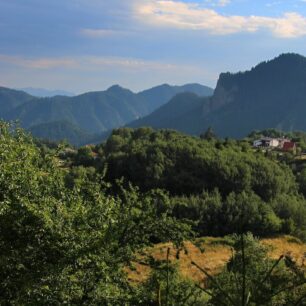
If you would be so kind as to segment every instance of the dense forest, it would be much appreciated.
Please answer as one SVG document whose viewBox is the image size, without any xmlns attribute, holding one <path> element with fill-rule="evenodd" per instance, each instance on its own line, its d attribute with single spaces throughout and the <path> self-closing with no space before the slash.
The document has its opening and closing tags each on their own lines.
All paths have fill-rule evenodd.
<svg viewBox="0 0 306 306">
<path fill-rule="evenodd" d="M 299 172 L 293 172 L 290 157 L 281 155 L 281 159 L 271 153 L 265 154 L 259 150 L 254 150 L 247 140 L 238 141 L 234 140 L 210 139 L 204 139 L 188 136 L 175 131 L 167 130 L 156 131 L 150 128 L 141 128 L 136 130 L 125 128 L 115 130 L 106 142 L 98 146 L 80 148 L 70 160 L 74 172 L 83 171 L 89 175 L 97 173 L 104 174 L 104 179 L 112 184 L 121 178 L 126 186 L 130 183 L 139 188 L 140 192 L 147 192 L 153 189 L 161 189 L 166 191 L 170 198 L 170 205 L 173 210 L 173 217 L 182 220 L 188 219 L 194 221 L 193 228 L 198 235 L 211 235 L 215 236 L 235 233 L 241 231 L 249 231 L 262 236 L 280 233 L 293 234 L 306 240 L 306 207 L 303 195 L 303 176 L 305 172 L 302 165 Z"/>
<path fill-rule="evenodd" d="M 127 128 L 115 130 L 105 143 L 74 149 L 65 144 L 56 145 L 35 140 L 22 130 L 13 125 L 1 123 L 0 134 L 0 244 L 0 305 L 222 305 L 305 305 L 305 271 L 287 255 L 275 260 L 269 258 L 267 249 L 261 245 L 256 237 L 290 234 L 306 241 L 306 204 L 303 192 L 303 180 L 297 180 L 298 173 L 293 172 L 289 159 L 282 159 L 253 149 L 247 141 L 221 140 L 205 135 L 200 139 L 169 130 L 156 131 L 148 128 L 134 129 Z M 201 267 L 205 283 L 198 284 L 181 276 L 176 266 L 166 261 L 152 263 L 152 273 L 146 281 L 137 285 L 129 283 L 125 269 L 145 247 L 162 242 L 173 242 L 179 252 L 184 250 L 184 241 L 207 235 L 214 236 L 228 236 L 227 240 L 233 249 L 232 258 L 218 275 L 212 275 Z"/>
</svg>

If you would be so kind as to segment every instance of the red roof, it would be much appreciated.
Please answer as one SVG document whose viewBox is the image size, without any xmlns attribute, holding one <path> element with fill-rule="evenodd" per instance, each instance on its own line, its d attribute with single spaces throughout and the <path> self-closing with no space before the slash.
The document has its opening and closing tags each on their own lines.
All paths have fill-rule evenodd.
<svg viewBox="0 0 306 306">
<path fill-rule="evenodd" d="M 289 142 L 284 142 L 283 146 L 283 150 L 288 151 L 286 150 L 291 150 L 295 148 L 295 143 L 291 141 L 287 141 Z"/>
</svg>

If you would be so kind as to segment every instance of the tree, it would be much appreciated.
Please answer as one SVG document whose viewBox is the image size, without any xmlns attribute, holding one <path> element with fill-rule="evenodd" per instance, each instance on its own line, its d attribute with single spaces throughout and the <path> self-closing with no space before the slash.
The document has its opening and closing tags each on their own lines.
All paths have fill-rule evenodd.
<svg viewBox="0 0 306 306">
<path fill-rule="evenodd" d="M 200 135 L 200 138 L 206 140 L 212 140 L 217 138 L 216 134 L 215 133 L 212 128 L 213 127 L 209 127 L 205 132 Z"/>
<path fill-rule="evenodd" d="M 152 271 L 148 279 L 142 284 L 136 288 L 136 294 L 132 303 L 133 306 L 139 305 L 140 306 L 169 306 L 173 305 L 178 306 L 202 306 L 207 304 L 208 297 L 201 289 L 197 287 L 196 283 L 181 276 L 179 272 L 178 267 L 174 264 L 169 263 L 169 255 L 170 249 L 168 249 L 167 256 L 164 261 L 151 263 Z"/>
</svg>

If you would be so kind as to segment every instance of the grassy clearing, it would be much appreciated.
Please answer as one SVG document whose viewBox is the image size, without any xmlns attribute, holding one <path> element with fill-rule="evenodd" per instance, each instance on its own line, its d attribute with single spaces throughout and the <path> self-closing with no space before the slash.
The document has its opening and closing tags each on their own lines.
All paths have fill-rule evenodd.
<svg viewBox="0 0 306 306">
<path fill-rule="evenodd" d="M 157 244 L 153 248 L 147 249 L 131 267 L 127 268 L 128 277 L 131 282 L 136 284 L 142 282 L 148 278 L 151 270 L 150 266 L 156 261 L 165 261 L 167 257 L 167 249 L 170 248 L 170 254 L 169 258 L 172 263 L 176 263 L 179 267 L 181 274 L 186 277 L 199 282 L 204 281 L 204 275 L 195 266 L 190 263 L 193 261 L 203 267 L 211 274 L 216 274 L 221 270 L 231 257 L 233 252 L 231 247 L 230 239 L 226 237 L 224 238 L 202 237 L 193 242 L 185 242 L 183 249 L 177 250 L 171 243 Z M 276 259 L 282 255 L 289 254 L 301 266 L 306 267 L 306 245 L 296 238 L 291 236 L 282 236 L 280 237 L 270 238 L 261 240 L 262 243 L 270 248 L 269 253 L 271 257 Z"/>
</svg>

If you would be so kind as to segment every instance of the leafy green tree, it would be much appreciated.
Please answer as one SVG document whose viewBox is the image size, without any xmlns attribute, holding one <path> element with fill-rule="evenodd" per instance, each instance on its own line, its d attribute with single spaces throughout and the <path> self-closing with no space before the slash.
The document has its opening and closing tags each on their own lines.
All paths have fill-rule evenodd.
<svg viewBox="0 0 306 306">
<path fill-rule="evenodd" d="M 76 159 L 76 164 L 81 165 L 88 166 L 92 166 L 94 163 L 94 161 L 92 147 L 88 146 L 83 147 L 79 148 L 75 159 Z"/>
<path fill-rule="evenodd" d="M 282 194 L 277 196 L 272 200 L 271 205 L 276 214 L 281 218 L 283 226 L 282 232 L 294 234 L 305 241 L 306 239 L 306 206 L 305 199 L 301 196 L 295 195 L 297 196 L 291 195 Z"/>
<path fill-rule="evenodd" d="M 201 139 L 210 140 L 216 139 L 217 137 L 215 133 L 212 128 L 213 127 L 209 127 L 205 132 L 200 135 L 200 137 Z"/>
<path fill-rule="evenodd" d="M 303 195 L 306 196 L 306 168 L 304 169 L 299 173 L 298 180 L 300 190 Z"/>
<path fill-rule="evenodd" d="M 271 205 L 264 202 L 255 194 L 251 192 L 234 193 L 233 192 L 223 199 L 217 189 L 212 192 L 205 192 L 198 196 L 182 197 L 175 197 L 170 200 L 173 207 L 173 213 L 176 218 L 181 219 L 187 219 L 193 221 L 194 231 L 201 236 L 213 235 L 214 236 L 222 236 L 234 233 L 239 233 L 243 231 L 250 231 L 257 235 L 267 236 L 279 233 L 284 231 L 283 223 L 286 219 L 281 219 L 274 211 Z M 292 228 L 288 233 L 295 233 Z M 294 216 L 290 211 L 289 215 Z M 295 220 L 299 221 L 296 216 Z M 303 227 L 301 222 L 301 229 Z"/>
</svg>

